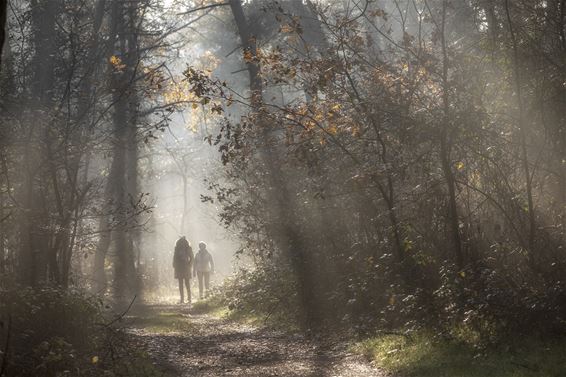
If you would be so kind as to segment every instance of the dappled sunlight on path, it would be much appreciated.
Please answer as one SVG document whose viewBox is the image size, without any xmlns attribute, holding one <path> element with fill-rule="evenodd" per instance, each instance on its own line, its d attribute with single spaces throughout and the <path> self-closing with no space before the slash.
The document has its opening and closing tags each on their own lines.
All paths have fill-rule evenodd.
<svg viewBox="0 0 566 377">
<path fill-rule="evenodd" d="M 226 320 L 207 314 L 197 314 L 190 311 L 186 306 L 176 305 L 154 305 L 138 310 L 130 319 L 129 332 L 135 342 L 141 345 L 155 362 L 175 376 L 257 376 L 336 377 L 340 376 L 349 377 L 384 377 L 385 373 L 379 371 L 372 367 L 360 357 L 347 352 L 345 345 L 320 345 L 299 335 L 250 326 Z"/>
</svg>

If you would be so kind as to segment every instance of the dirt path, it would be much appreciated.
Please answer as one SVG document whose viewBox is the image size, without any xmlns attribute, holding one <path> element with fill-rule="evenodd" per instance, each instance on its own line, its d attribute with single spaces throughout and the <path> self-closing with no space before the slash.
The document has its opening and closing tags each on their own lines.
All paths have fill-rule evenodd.
<svg viewBox="0 0 566 377">
<path fill-rule="evenodd" d="M 129 330 L 133 341 L 144 348 L 155 362 L 175 376 L 254 376 L 339 377 L 386 377 L 384 373 L 373 368 L 361 357 L 348 353 L 344 345 L 328 345 L 322 346 L 301 336 L 248 326 L 221 319 L 207 314 L 195 314 L 179 306 L 158 305 L 150 307 L 132 317 Z"/>
</svg>

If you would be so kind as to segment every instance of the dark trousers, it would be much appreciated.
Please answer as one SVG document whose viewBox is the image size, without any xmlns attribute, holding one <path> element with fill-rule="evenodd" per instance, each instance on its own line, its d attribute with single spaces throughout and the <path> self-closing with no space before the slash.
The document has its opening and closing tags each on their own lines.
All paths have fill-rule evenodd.
<svg viewBox="0 0 566 377">
<path fill-rule="evenodd" d="M 191 300 L 190 279 L 186 278 L 180 278 L 178 279 L 179 283 L 180 301 L 184 303 L 184 293 L 183 284 L 185 285 L 187 293 L 187 302 L 191 303 Z"/>
<path fill-rule="evenodd" d="M 208 296 L 210 277 L 210 272 L 203 272 L 197 271 L 198 282 L 199 288 L 199 296 L 202 300 L 203 296 L 203 279 L 204 281 L 204 286 L 206 290 L 206 295 Z"/>
</svg>

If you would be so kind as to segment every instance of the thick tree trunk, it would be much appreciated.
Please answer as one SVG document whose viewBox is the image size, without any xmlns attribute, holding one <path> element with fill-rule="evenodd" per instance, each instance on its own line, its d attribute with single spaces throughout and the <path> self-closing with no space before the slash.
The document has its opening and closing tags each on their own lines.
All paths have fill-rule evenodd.
<svg viewBox="0 0 566 377">
<path fill-rule="evenodd" d="M 47 267 L 46 263 L 49 259 L 49 247 L 48 238 L 44 233 L 47 228 L 44 217 L 41 212 L 43 207 L 39 200 L 48 200 L 39 193 L 39 187 L 44 178 L 38 170 L 38 165 L 45 157 L 41 148 L 35 148 L 34 143 L 40 142 L 40 135 L 44 135 L 44 130 L 48 126 L 30 121 L 27 140 L 28 144 L 24 158 L 24 190 L 21 202 L 22 208 L 19 233 L 20 237 L 20 254 L 19 258 L 20 276 L 23 283 L 27 285 L 35 285 L 40 277 L 43 276 Z M 52 104 L 54 77 L 55 25 L 57 9 L 60 1 L 34 0 L 31 3 L 31 19 L 33 36 L 32 40 L 35 48 L 35 55 L 32 62 L 33 74 L 31 85 L 32 95 L 30 105 L 34 109 L 42 112 L 38 119 L 46 119 L 45 114 L 49 115 Z M 36 129 L 39 127 L 46 127 L 43 129 Z"/>
<path fill-rule="evenodd" d="M 104 268 L 106 258 L 112 239 L 115 252 L 113 290 L 115 297 L 120 300 L 136 292 L 136 275 L 134 245 L 139 244 L 139 232 L 129 230 L 132 219 L 128 218 L 128 212 L 134 210 L 130 205 L 136 200 L 138 193 L 138 176 L 137 116 L 139 102 L 133 82 L 139 57 L 138 53 L 136 8 L 138 3 L 113 2 L 111 14 L 111 38 L 108 44 L 111 51 L 119 51 L 118 56 L 125 67 L 111 66 L 111 85 L 113 96 L 113 138 L 112 159 L 107 190 L 107 199 L 114 204 L 113 210 L 117 224 L 110 224 L 105 214 L 100 221 L 101 234 L 94 261 L 94 277 L 97 284 L 97 290 L 103 290 L 106 283 Z M 104 6 L 99 3 L 99 9 Z"/>
<path fill-rule="evenodd" d="M 279 246 L 285 255 L 289 257 L 297 279 L 299 300 L 303 311 L 302 316 L 303 326 L 310 328 L 314 328 L 320 325 L 320 314 L 317 308 L 317 298 L 314 292 L 314 281 L 311 262 L 300 232 L 293 220 L 293 206 L 275 150 L 265 150 L 269 145 L 268 128 L 261 116 L 263 102 L 262 93 L 263 88 L 259 64 L 255 60 L 257 55 L 256 38 L 251 33 L 240 0 L 231 0 L 230 5 L 238 30 L 244 51 L 252 57 L 246 63 L 250 81 L 251 105 L 258 117 L 257 121 L 263 140 L 264 146 L 261 151 L 261 156 L 268 169 L 269 185 L 273 189 L 269 190 L 271 194 L 268 199 L 273 206 L 275 214 L 279 221 L 274 232 L 277 236 Z"/>
</svg>

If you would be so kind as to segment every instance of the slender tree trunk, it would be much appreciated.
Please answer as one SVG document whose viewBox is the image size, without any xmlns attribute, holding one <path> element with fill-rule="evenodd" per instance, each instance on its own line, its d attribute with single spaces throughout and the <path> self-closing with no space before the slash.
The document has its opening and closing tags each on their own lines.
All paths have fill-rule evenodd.
<svg viewBox="0 0 566 377">
<path fill-rule="evenodd" d="M 522 84 L 521 71 L 518 48 L 518 44 L 516 39 L 514 27 L 510 12 L 509 1 L 505 0 L 504 5 L 512 46 L 513 58 L 512 56 L 514 86 L 516 90 L 519 122 L 519 132 L 521 160 L 524 176 L 527 196 L 528 216 L 529 227 L 528 232 L 528 251 L 529 261 L 534 268 L 536 263 L 534 257 L 535 246 L 536 240 L 536 224 L 534 204 L 532 190 L 532 180 L 528 157 L 527 142 L 527 134 L 524 108 L 522 90 Z"/>
<path fill-rule="evenodd" d="M 110 226 L 108 219 L 110 215 L 103 213 L 99 221 L 98 229 L 100 234 L 94 257 L 92 279 L 93 277 L 93 288 L 96 293 L 102 293 L 106 291 L 107 287 L 107 279 L 105 271 L 105 264 L 112 237 Z M 105 199 L 108 201 L 112 198 L 107 194 Z"/>
<path fill-rule="evenodd" d="M 127 220 L 125 211 L 128 205 L 126 194 L 126 148 L 127 104 L 126 99 L 122 91 L 124 89 L 122 85 L 118 85 L 114 95 L 114 110 L 113 121 L 114 125 L 113 142 L 114 143 L 113 150 L 112 173 L 109 179 L 112 186 L 113 198 L 117 205 L 115 210 L 117 211 L 116 217 L 118 223 L 113 235 L 115 251 L 116 255 L 114 273 L 114 295 L 120 299 L 124 298 L 127 293 L 128 272 L 127 259 L 128 242 L 126 232 Z"/>
<path fill-rule="evenodd" d="M 180 227 L 181 235 L 186 235 L 188 231 L 186 224 L 187 224 L 188 210 L 189 199 L 188 190 L 188 179 L 186 173 L 187 172 L 181 172 L 182 176 L 183 198 L 183 210 L 181 219 L 181 223 Z M 183 167 L 184 169 L 184 164 Z"/>
<path fill-rule="evenodd" d="M 443 0 L 442 12 L 441 35 L 442 61 L 442 80 L 443 92 L 442 96 L 443 110 L 443 118 L 440 135 L 440 154 L 442 169 L 448 191 L 448 219 L 452 242 L 453 251 L 458 268 L 462 268 L 464 263 L 462 252 L 462 246 L 459 225 L 459 220 L 456 196 L 456 185 L 452 169 L 451 152 L 451 138 L 449 134 L 450 128 L 450 111 L 449 92 L 450 88 L 448 80 L 449 59 L 448 58 L 446 36 L 445 28 L 446 24 L 446 16 L 448 4 L 447 0 Z"/>
<path fill-rule="evenodd" d="M 138 121 L 140 102 L 136 85 L 131 83 L 129 88 L 128 103 L 128 111 L 129 117 L 128 121 L 127 140 L 128 149 L 127 156 L 127 184 L 128 196 L 135 202 L 140 193 L 138 173 L 139 165 Z M 126 63 L 129 68 L 128 76 L 132 82 L 135 77 L 140 58 L 139 51 L 138 29 L 139 25 L 138 13 L 139 3 L 135 2 L 129 4 L 128 13 L 128 56 Z M 128 291 L 132 292 L 139 293 L 140 283 L 140 277 L 137 269 L 136 258 L 139 262 L 140 257 L 141 231 L 136 227 L 128 233 L 128 249 L 125 256 L 127 260 Z M 135 223 L 139 219 L 133 219 Z"/>
<path fill-rule="evenodd" d="M 7 22 L 7 12 L 8 0 L 0 0 L 0 73 L 2 69 L 2 67 L 3 47 L 7 38 L 6 37 L 7 33 L 6 29 L 7 25 L 6 20 Z"/>
</svg>

